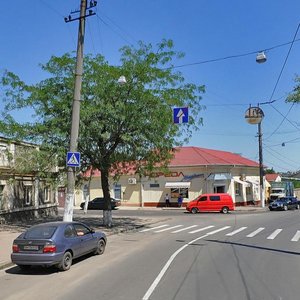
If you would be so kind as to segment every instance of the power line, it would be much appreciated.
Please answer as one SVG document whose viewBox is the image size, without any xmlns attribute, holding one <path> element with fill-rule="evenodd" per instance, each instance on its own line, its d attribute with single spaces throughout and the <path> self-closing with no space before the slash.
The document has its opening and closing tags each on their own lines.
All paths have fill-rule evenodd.
<svg viewBox="0 0 300 300">
<path fill-rule="evenodd" d="M 114 29 L 106 22 L 98 15 L 96 15 L 99 20 L 110 29 L 120 37 L 127 43 L 130 45 L 132 45 L 132 43 L 126 38 L 117 31 Z"/>
<path fill-rule="evenodd" d="M 300 22 L 298 25 L 292 41 L 290 45 L 290 47 L 284 62 L 278 77 L 276 83 L 274 87 L 270 98 L 269 100 L 272 104 L 272 99 L 276 90 L 277 87 L 282 75 L 283 71 L 285 67 L 290 54 L 291 50 L 293 46 L 299 29 L 300 25 Z"/>
<path fill-rule="evenodd" d="M 263 50 L 260 49 L 260 50 L 253 51 L 242 54 L 232 55 L 214 59 L 205 60 L 197 62 L 190 63 L 179 65 L 172 66 L 164 68 L 162 69 L 172 69 L 185 67 L 199 65 L 209 63 L 226 60 L 236 58 L 252 55 L 262 51 L 267 52 L 275 49 L 281 47 L 300 41 L 300 37 L 299 39 L 295 39 L 292 41 L 277 45 L 272 47 L 266 48 Z"/>
</svg>

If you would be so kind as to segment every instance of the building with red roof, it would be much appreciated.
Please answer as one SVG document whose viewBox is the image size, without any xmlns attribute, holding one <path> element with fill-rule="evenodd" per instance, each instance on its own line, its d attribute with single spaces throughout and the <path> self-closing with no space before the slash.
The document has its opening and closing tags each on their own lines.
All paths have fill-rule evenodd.
<svg viewBox="0 0 300 300">
<path fill-rule="evenodd" d="M 149 176 L 141 177 L 132 166 L 123 172 L 124 174 L 115 182 L 111 178 L 111 196 L 122 200 L 122 205 L 147 207 L 152 206 L 158 207 L 165 205 L 165 194 L 169 195 L 171 204 L 176 205 L 178 196 L 181 194 L 184 198 L 183 205 L 203 193 L 229 193 L 233 198 L 236 205 L 246 205 L 254 202 L 258 203 L 261 199 L 259 199 L 259 163 L 232 152 L 185 146 L 187 147 L 177 147 L 173 149 L 174 155 L 169 164 L 168 172 L 154 172 Z M 91 199 L 102 195 L 101 184 L 101 174 L 95 170 L 91 178 L 90 187 L 85 186 L 83 191 L 89 191 Z M 79 193 L 76 198 L 77 206 L 84 198 L 84 193 Z"/>
</svg>

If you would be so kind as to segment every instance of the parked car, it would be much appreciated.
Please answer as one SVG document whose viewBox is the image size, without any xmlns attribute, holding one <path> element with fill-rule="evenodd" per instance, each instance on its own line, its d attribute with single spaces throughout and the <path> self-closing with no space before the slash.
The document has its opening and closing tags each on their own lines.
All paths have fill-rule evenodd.
<svg viewBox="0 0 300 300">
<path fill-rule="evenodd" d="M 219 193 L 217 194 L 204 194 L 199 196 L 195 199 L 191 201 L 187 204 L 186 210 L 194 214 L 200 212 L 214 211 L 218 211 L 223 213 L 227 213 L 230 211 L 234 210 L 235 208 L 232 197 L 228 194 L 224 193 Z"/>
<path fill-rule="evenodd" d="M 103 210 L 104 208 L 104 198 L 102 197 L 98 197 L 88 202 L 88 209 Z M 112 209 L 114 209 L 119 206 L 121 205 L 121 200 L 117 199 L 111 198 L 111 205 Z M 81 209 L 84 209 L 85 202 L 82 202 L 80 205 Z"/>
<path fill-rule="evenodd" d="M 49 222 L 33 226 L 17 237 L 13 242 L 11 258 L 12 262 L 16 264 L 22 269 L 28 269 L 31 265 L 48 266 L 57 266 L 60 270 L 65 271 L 69 269 L 72 264 L 72 260 L 88 253 L 92 253 L 100 255 L 104 253 L 107 241 L 106 236 L 103 232 L 97 232 L 81 222 Z"/>
<path fill-rule="evenodd" d="M 300 208 L 300 204 L 298 199 L 296 197 L 288 196 L 286 197 L 282 197 L 270 203 L 269 208 L 271 211 L 274 210 L 284 210 L 286 211 L 290 209 L 298 209 Z"/>
</svg>

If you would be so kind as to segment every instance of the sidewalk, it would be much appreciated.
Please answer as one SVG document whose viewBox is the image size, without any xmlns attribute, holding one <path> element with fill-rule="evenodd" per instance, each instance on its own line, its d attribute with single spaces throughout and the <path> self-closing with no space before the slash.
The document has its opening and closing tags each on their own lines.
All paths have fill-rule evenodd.
<svg viewBox="0 0 300 300">
<path fill-rule="evenodd" d="M 0 270 L 4 268 L 8 267 L 12 265 L 10 258 L 13 240 L 22 232 L 34 224 L 50 221 L 62 220 L 62 211 L 61 209 L 58 216 L 47 219 L 30 220 L 26 224 L 22 223 L 16 224 L 0 225 Z M 133 230 L 142 227 L 147 224 L 148 225 L 158 221 L 157 220 L 144 218 L 142 218 L 114 217 L 114 227 L 110 229 L 105 228 L 100 224 L 98 216 L 94 217 L 85 215 L 73 217 L 75 221 L 81 221 L 88 224 L 97 230 L 100 230 L 104 232 L 109 236 L 110 235 Z M 263 212 L 267 211 L 267 207 L 264 208 L 255 206 L 247 206 L 243 207 L 236 207 L 236 212 Z M 168 207 L 158 208 L 144 208 L 138 207 L 134 208 L 130 207 L 122 207 L 121 209 L 157 210 L 157 209 L 164 210 L 185 210 L 185 208 Z"/>
</svg>

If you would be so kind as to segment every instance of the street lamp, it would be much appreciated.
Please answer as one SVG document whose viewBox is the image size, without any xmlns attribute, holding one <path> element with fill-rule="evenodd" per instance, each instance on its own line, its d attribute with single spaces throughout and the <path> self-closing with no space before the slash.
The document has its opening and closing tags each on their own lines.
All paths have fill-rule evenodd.
<svg viewBox="0 0 300 300">
<path fill-rule="evenodd" d="M 264 52 L 265 51 L 262 51 L 258 53 L 256 57 L 256 62 L 258 63 L 262 63 L 266 62 L 267 58 Z"/>
<path fill-rule="evenodd" d="M 123 75 L 121 75 L 118 80 L 118 84 L 121 85 L 123 85 L 127 83 L 126 77 Z"/>
<path fill-rule="evenodd" d="M 246 110 L 245 115 L 245 117 L 246 121 L 250 124 L 258 124 L 258 130 L 259 150 L 259 167 L 260 187 L 260 194 L 261 206 L 265 208 L 265 203 L 264 182 L 264 175 L 263 162 L 262 141 L 262 135 L 261 124 L 264 117 L 264 113 L 260 107 L 251 107 L 251 106 Z"/>
</svg>

